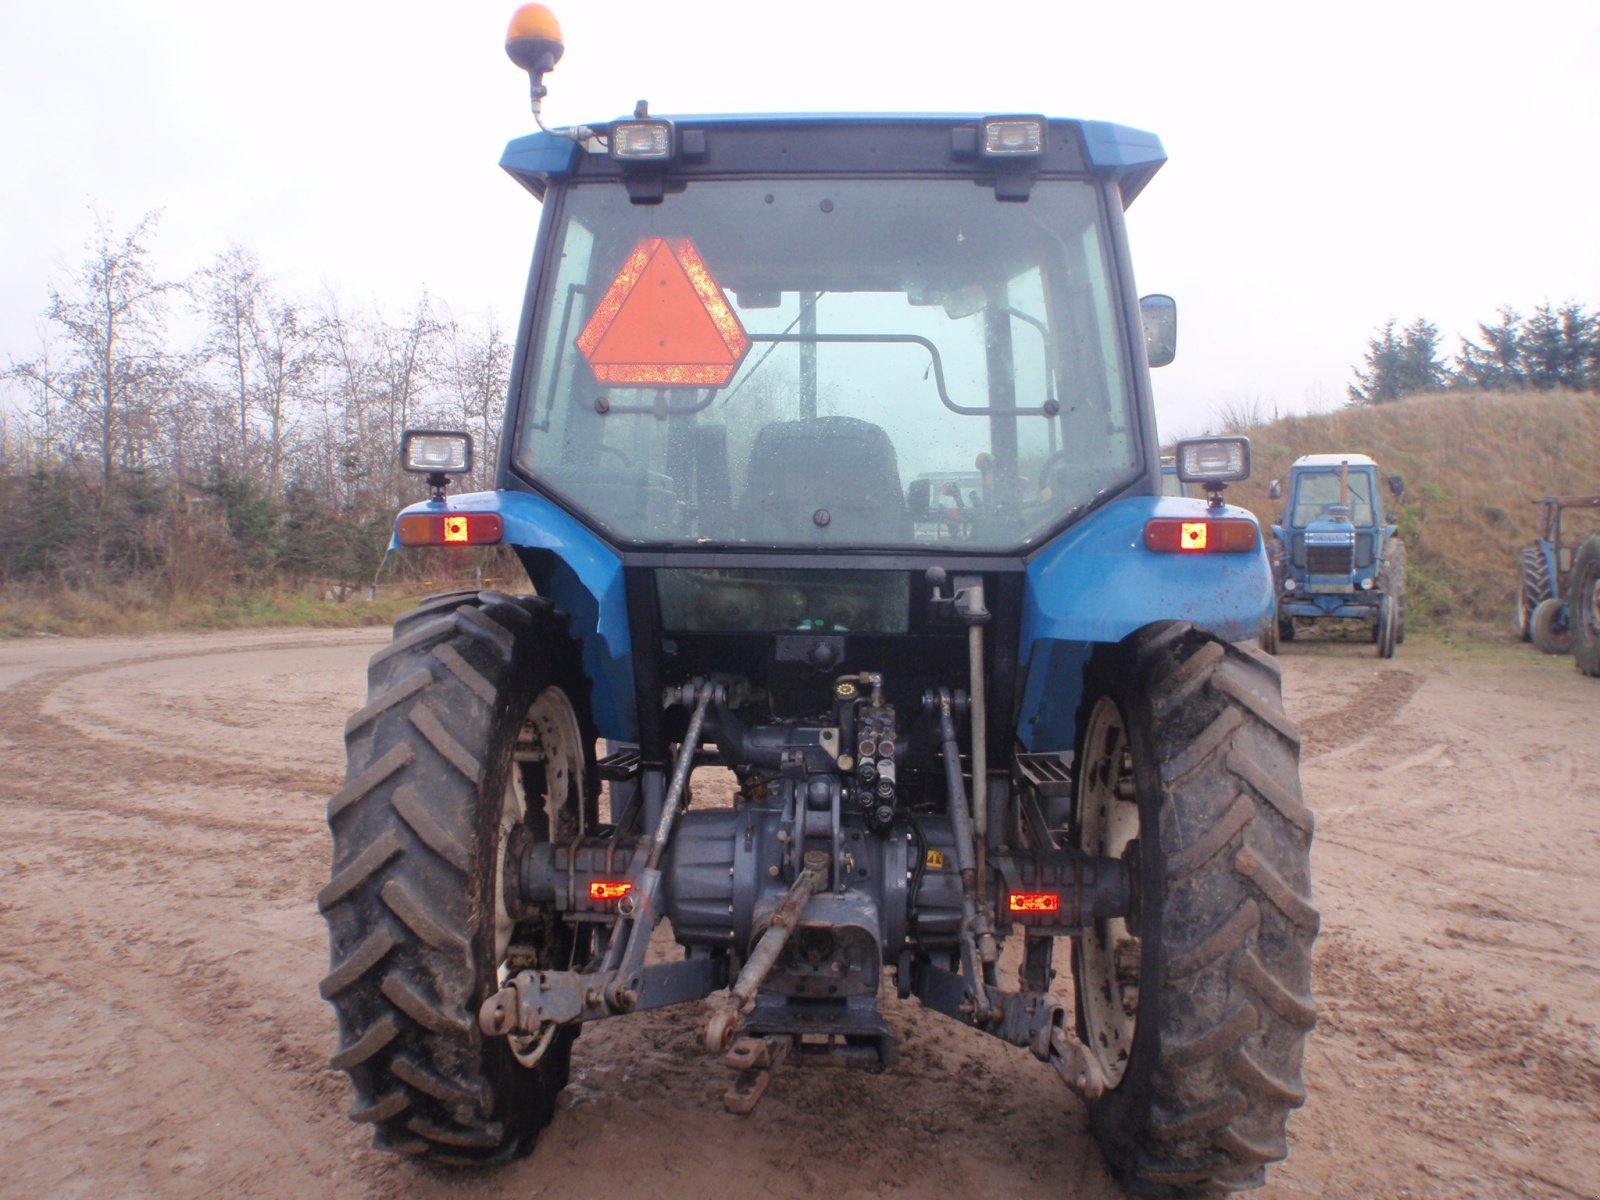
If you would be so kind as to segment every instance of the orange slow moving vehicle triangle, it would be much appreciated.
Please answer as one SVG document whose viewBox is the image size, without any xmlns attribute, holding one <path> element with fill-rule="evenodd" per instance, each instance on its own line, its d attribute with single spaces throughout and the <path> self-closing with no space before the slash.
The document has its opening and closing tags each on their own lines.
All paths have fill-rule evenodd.
<svg viewBox="0 0 1600 1200">
<path fill-rule="evenodd" d="M 719 387 L 727 383 L 749 349 L 749 338 L 689 239 L 644 238 L 637 244 L 578 337 L 576 345 L 600 382 L 630 385 Z"/>
</svg>

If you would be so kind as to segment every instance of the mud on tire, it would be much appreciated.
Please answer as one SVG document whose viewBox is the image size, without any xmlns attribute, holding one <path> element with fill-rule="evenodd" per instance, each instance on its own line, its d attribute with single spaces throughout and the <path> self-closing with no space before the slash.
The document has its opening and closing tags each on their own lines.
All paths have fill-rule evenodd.
<svg viewBox="0 0 1600 1200">
<path fill-rule="evenodd" d="M 1260 1184 L 1268 1163 L 1285 1158 L 1287 1114 L 1305 1101 L 1301 1062 L 1315 1012 L 1310 994 L 1311 948 L 1320 920 L 1311 898 L 1309 854 L 1314 818 L 1302 802 L 1298 771 L 1299 735 L 1282 707 L 1280 667 L 1252 648 L 1225 643 L 1182 623 L 1151 627 L 1092 665 L 1084 712 L 1109 695 L 1122 711 L 1129 738 L 1140 824 L 1139 987 L 1132 1044 L 1119 1084 L 1090 1106 L 1091 1126 L 1115 1174 L 1138 1194 L 1172 1197 L 1206 1195 Z"/>
<path fill-rule="evenodd" d="M 577 649 L 545 600 L 487 593 L 460 593 L 431 599 L 396 623 L 394 641 L 370 661 L 368 703 L 346 722 L 347 782 L 327 805 L 334 846 L 331 879 L 317 897 L 329 927 L 331 969 L 320 988 L 337 1012 L 340 1044 L 331 1065 L 348 1072 L 354 1091 L 353 1119 L 372 1123 L 377 1148 L 449 1162 L 488 1163 L 525 1152 L 550 1117 L 555 1096 L 567 1080 L 573 1033 L 563 1030 L 543 1045 L 531 1068 L 518 1062 L 507 1039 L 486 1039 L 477 1028 L 477 1006 L 497 987 L 496 903 L 502 808 L 515 770 L 530 812 L 594 812 L 593 734 Z M 560 775 L 544 761 L 522 766 L 512 761 L 532 706 L 552 688 L 571 698 L 575 736 Z M 551 928 L 518 939 L 537 942 L 550 957 L 572 952 L 571 934 Z M 548 781 L 566 779 L 564 796 Z"/>
</svg>

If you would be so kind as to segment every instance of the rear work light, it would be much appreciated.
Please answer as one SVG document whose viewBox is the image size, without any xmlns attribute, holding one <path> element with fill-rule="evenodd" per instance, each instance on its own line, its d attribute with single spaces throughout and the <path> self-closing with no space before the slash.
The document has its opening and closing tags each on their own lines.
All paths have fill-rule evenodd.
<svg viewBox="0 0 1600 1200">
<path fill-rule="evenodd" d="M 1251 464 L 1249 439 L 1245 437 L 1217 437 L 1209 438 L 1186 439 L 1177 443 L 1175 459 L 1176 472 L 1180 481 L 1207 484 L 1232 482 L 1249 478 Z"/>
<path fill-rule="evenodd" d="M 667 120 L 626 120 L 614 122 L 610 129 L 610 155 L 617 159 L 636 161 L 659 161 L 672 159 L 674 151 L 673 125 Z"/>
<path fill-rule="evenodd" d="M 472 444 L 470 436 L 462 431 L 414 430 L 403 430 L 400 446 L 400 459 L 402 467 L 408 472 L 430 474 L 465 474 L 472 469 Z"/>
<path fill-rule="evenodd" d="M 412 513 L 400 515 L 396 525 L 396 540 L 403 546 L 452 545 L 478 545 L 499 543 L 503 536 L 503 521 L 496 513 Z"/>
<path fill-rule="evenodd" d="M 1235 518 L 1211 518 L 1193 519 L 1157 518 L 1146 522 L 1144 540 L 1148 550 L 1165 553 L 1244 553 L 1256 551 L 1258 544 L 1258 529 L 1251 520 Z"/>
<path fill-rule="evenodd" d="M 1030 117 L 987 118 L 981 124 L 981 152 L 987 156 L 1028 156 L 1041 154 L 1044 148 L 1044 118 Z"/>
</svg>

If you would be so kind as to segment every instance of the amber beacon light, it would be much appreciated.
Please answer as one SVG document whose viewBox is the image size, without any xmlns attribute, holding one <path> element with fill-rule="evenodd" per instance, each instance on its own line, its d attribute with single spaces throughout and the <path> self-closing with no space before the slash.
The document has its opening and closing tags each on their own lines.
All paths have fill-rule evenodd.
<svg viewBox="0 0 1600 1200">
<path fill-rule="evenodd" d="M 516 65 L 534 75 L 540 75 L 553 69 L 564 51 L 561 28 L 556 18 L 549 8 L 541 4 L 531 3 L 520 6 L 514 13 L 507 30 L 505 48 L 507 54 Z"/>
</svg>

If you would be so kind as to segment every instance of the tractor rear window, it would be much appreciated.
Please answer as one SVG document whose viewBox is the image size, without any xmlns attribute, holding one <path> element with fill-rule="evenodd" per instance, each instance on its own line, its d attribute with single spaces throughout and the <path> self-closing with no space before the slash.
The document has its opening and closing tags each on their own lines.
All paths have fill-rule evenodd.
<svg viewBox="0 0 1600 1200">
<path fill-rule="evenodd" d="M 1040 180 L 1027 203 L 1002 203 L 969 181 L 832 179 L 700 181 L 652 206 L 634 205 L 615 183 L 574 184 L 548 201 L 557 206 L 515 451 L 520 468 L 623 541 L 708 545 L 1014 548 L 1040 537 L 1070 513 L 1138 472 L 1138 445 L 1121 310 L 1113 283 L 1101 196 L 1088 182 Z"/>
</svg>

